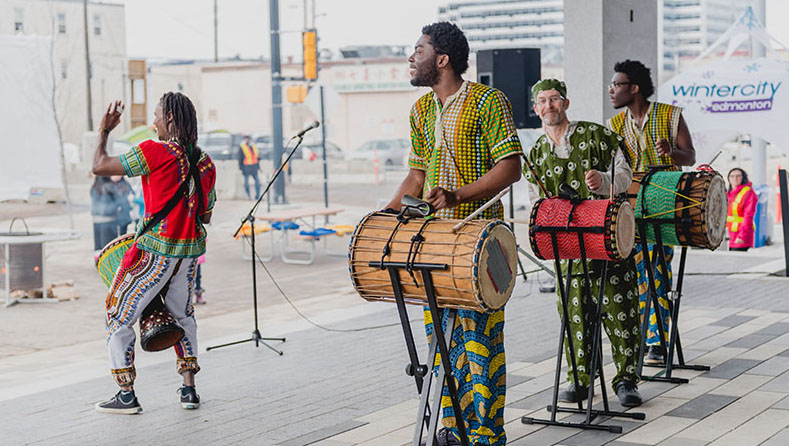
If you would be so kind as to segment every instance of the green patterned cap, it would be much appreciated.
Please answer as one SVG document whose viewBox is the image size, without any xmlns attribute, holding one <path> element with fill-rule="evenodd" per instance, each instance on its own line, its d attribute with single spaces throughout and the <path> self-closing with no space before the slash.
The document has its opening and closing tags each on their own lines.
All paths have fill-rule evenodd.
<svg viewBox="0 0 789 446">
<path fill-rule="evenodd" d="M 567 88 L 565 82 L 557 79 L 551 78 L 546 78 L 548 79 L 543 79 L 534 84 L 532 88 L 532 100 L 535 101 L 537 96 L 541 91 L 552 90 L 556 90 L 560 94 L 562 98 L 566 99 L 567 95 Z"/>
</svg>

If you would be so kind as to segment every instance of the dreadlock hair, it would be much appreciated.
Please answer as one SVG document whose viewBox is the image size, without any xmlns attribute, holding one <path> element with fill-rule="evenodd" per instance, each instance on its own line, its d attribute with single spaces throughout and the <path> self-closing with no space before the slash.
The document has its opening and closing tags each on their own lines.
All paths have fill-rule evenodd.
<svg viewBox="0 0 789 446">
<path fill-rule="evenodd" d="M 161 97 L 160 102 L 162 106 L 162 113 L 167 123 L 168 116 L 172 115 L 172 122 L 168 124 L 168 132 L 171 138 L 174 138 L 178 145 L 191 152 L 196 145 L 198 136 L 196 112 L 194 105 L 188 97 L 179 92 L 167 92 Z"/>
<path fill-rule="evenodd" d="M 649 98 L 654 92 L 654 85 L 650 73 L 650 69 L 639 61 L 629 60 L 630 59 L 616 63 L 614 67 L 614 72 L 622 73 L 627 76 L 629 81 L 639 86 L 639 90 L 645 99 Z"/>
<path fill-rule="evenodd" d="M 173 120 L 167 125 L 169 136 L 184 150 L 188 157 L 190 169 L 189 174 L 193 179 L 196 190 L 198 217 L 203 213 L 202 188 L 199 170 L 197 166 L 201 156 L 201 152 L 197 145 L 198 136 L 196 110 L 190 99 L 185 95 L 179 92 L 167 92 L 161 97 L 162 113 L 165 120 L 171 115 Z"/>
<path fill-rule="evenodd" d="M 456 75 L 459 76 L 466 72 L 468 68 L 469 48 L 467 39 L 462 31 L 455 24 L 448 22 L 437 22 L 425 26 L 421 29 L 422 34 L 430 37 L 430 42 L 437 54 L 444 54 L 449 56 L 449 61 Z"/>
</svg>

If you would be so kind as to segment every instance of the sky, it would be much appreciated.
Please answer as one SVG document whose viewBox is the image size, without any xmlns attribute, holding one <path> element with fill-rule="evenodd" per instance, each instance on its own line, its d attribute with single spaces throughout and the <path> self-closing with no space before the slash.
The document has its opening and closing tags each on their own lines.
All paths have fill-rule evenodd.
<svg viewBox="0 0 789 446">
<path fill-rule="evenodd" d="M 437 20 L 439 4 L 447 4 L 451 0 L 316 0 L 316 22 L 321 47 L 334 50 L 347 45 L 401 45 L 412 46 L 418 37 L 421 26 Z M 213 33 L 213 0 L 102 0 L 125 5 L 128 55 L 133 58 L 159 58 L 212 59 L 214 54 Z M 269 0 L 218 0 L 219 44 L 219 58 L 243 57 L 252 59 L 270 55 L 268 8 Z M 300 33 L 304 23 L 304 0 L 280 0 L 281 44 L 283 61 L 289 56 L 300 59 Z M 789 48 L 789 27 L 783 26 L 789 19 L 789 0 L 766 0 L 767 31 Z"/>
<path fill-rule="evenodd" d="M 316 25 L 320 40 L 319 47 L 334 49 L 349 45 L 403 45 L 412 46 L 418 37 L 421 26 L 437 19 L 440 0 L 316 0 Z M 125 4 L 127 35 L 127 52 L 130 57 L 212 59 L 214 54 L 213 35 L 213 0 L 103 0 L 109 2 Z M 231 58 L 238 55 L 244 58 L 268 57 L 270 53 L 268 0 L 218 0 L 219 44 L 219 58 Z M 281 44 L 283 60 L 289 55 L 299 59 L 301 53 L 300 32 L 304 25 L 303 0 L 280 0 L 280 14 Z M 167 31 L 153 33 L 154 29 Z"/>
</svg>

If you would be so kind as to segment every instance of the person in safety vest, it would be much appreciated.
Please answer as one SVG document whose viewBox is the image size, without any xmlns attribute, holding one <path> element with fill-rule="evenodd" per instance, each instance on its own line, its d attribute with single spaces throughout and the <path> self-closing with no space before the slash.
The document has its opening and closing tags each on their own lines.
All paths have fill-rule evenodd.
<svg viewBox="0 0 789 446">
<path fill-rule="evenodd" d="M 260 195 L 260 182 L 258 177 L 259 165 L 259 153 L 258 149 L 255 145 L 250 143 L 250 137 L 246 135 L 239 147 L 238 157 L 239 167 L 244 177 L 244 189 L 249 200 L 253 198 L 250 194 L 249 181 L 250 177 L 254 180 L 255 186 L 255 199 Z"/>
<path fill-rule="evenodd" d="M 749 180 L 746 172 L 740 168 L 733 168 L 728 175 L 729 186 L 728 191 L 728 208 L 726 225 L 729 237 L 729 251 L 746 251 L 753 246 L 754 238 L 754 218 L 758 199 Z"/>
</svg>

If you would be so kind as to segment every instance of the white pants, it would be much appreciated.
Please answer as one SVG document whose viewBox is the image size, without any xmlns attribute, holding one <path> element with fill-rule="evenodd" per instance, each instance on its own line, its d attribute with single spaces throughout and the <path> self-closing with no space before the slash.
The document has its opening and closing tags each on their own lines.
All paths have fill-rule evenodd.
<svg viewBox="0 0 789 446">
<path fill-rule="evenodd" d="M 136 334 L 133 327 L 146 307 L 162 290 L 170 282 L 164 298 L 165 306 L 185 332 L 181 341 L 173 347 L 177 356 L 177 366 L 179 374 L 187 371 L 196 372 L 200 370 L 197 364 L 197 344 L 196 325 L 191 297 L 195 278 L 196 258 L 181 259 L 166 257 L 144 251 L 137 251 L 139 258 L 126 268 L 119 268 L 107 297 L 106 333 L 112 374 L 118 385 L 132 385 L 136 376 L 134 364 Z M 126 255 L 130 255 L 135 249 L 130 249 Z"/>
</svg>

